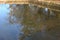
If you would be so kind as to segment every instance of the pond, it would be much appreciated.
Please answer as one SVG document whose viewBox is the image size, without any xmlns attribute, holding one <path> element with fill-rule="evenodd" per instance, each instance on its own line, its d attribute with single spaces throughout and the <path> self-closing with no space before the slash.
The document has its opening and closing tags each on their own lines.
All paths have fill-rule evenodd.
<svg viewBox="0 0 60 40">
<path fill-rule="evenodd" d="M 0 40 L 60 40 L 60 12 L 59 11 L 51 10 L 47 8 L 44 8 L 40 7 L 30 4 L 0 4 Z"/>
</svg>

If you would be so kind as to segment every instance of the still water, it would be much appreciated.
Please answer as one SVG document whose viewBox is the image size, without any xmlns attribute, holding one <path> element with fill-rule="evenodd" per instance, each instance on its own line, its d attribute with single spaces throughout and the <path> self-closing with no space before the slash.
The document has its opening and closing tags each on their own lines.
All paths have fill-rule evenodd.
<svg viewBox="0 0 60 40">
<path fill-rule="evenodd" d="M 12 24 L 10 23 L 8 18 L 9 16 L 10 9 L 9 8 L 10 5 L 8 4 L 0 4 L 0 40 L 18 40 L 19 31 L 20 25 L 18 24 Z"/>
<path fill-rule="evenodd" d="M 47 8 L 40 8 L 36 6 L 23 4 L 24 5 L 17 4 L 13 5 L 5 4 L 0 4 L 0 40 L 19 40 L 17 39 L 22 40 L 60 40 L 60 12 L 54 11 L 56 10 L 51 10 Z"/>
</svg>

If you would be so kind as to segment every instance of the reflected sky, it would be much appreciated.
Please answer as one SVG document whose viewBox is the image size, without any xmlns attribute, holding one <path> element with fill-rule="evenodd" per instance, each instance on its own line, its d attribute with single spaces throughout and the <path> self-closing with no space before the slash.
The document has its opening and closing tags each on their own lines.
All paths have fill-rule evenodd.
<svg viewBox="0 0 60 40">
<path fill-rule="evenodd" d="M 20 25 L 18 24 L 10 24 L 8 18 L 10 10 L 9 8 L 9 4 L 0 4 L 0 40 L 18 40 L 19 30 Z"/>
<path fill-rule="evenodd" d="M 9 11 L 8 7 L 9 9 L 9 5 L 7 4 L 0 4 L 0 16 L 5 17 L 7 15 L 5 14 L 9 12 Z"/>
</svg>

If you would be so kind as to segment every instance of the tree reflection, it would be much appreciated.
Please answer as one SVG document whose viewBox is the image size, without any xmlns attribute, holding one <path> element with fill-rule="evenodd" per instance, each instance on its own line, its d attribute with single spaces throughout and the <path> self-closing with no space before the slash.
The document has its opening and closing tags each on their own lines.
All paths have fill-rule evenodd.
<svg viewBox="0 0 60 40">
<path fill-rule="evenodd" d="M 26 40 L 26 38 L 32 36 L 32 34 L 38 35 L 34 33 L 41 32 L 41 34 L 43 36 L 45 35 L 46 37 L 48 38 L 48 36 L 46 36 L 46 35 L 49 35 L 45 33 L 50 33 L 50 34 L 53 33 L 54 34 L 52 31 L 55 31 L 55 30 L 53 30 L 50 32 L 50 31 L 52 28 L 59 27 L 60 28 L 60 21 L 59 20 L 60 20 L 60 14 L 59 14 L 60 12 L 57 12 L 52 10 L 49 10 L 48 8 L 40 8 L 31 4 L 28 5 L 28 4 L 24 4 L 22 5 L 22 4 L 15 4 L 15 5 L 10 5 L 10 8 L 11 8 L 11 13 L 10 13 L 10 21 L 12 21 L 13 23 L 16 22 L 16 23 L 20 23 L 22 26 L 25 26 L 23 27 L 22 31 L 24 34 L 21 36 L 21 38 L 20 38 L 21 40 Z M 16 18 L 15 22 L 14 20 Z M 14 19 L 11 18 L 13 17 Z M 42 38 L 41 40 L 43 40 Z M 33 40 L 33 37 L 32 37 Z M 37 39 L 40 40 L 40 39 Z M 15 17 L 15 18 L 14 17 Z M 14 22 L 13 22 L 14 21 Z M 57 29 L 58 30 L 58 29 Z M 57 31 L 56 31 L 57 32 Z"/>
</svg>

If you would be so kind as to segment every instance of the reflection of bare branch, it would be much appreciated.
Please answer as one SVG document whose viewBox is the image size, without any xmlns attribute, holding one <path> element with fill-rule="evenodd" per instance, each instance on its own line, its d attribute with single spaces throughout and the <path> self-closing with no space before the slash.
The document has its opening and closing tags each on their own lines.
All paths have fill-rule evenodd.
<svg viewBox="0 0 60 40">
<path fill-rule="evenodd" d="M 12 15 L 13 13 L 12 17 L 14 15 L 17 19 L 19 24 L 20 22 L 24 27 L 22 30 L 24 33 L 23 39 L 24 38 L 28 36 L 30 36 L 30 34 L 35 33 L 39 31 L 42 31 L 40 32 L 44 34 L 41 35 L 45 34 L 46 30 L 47 30 L 58 25 L 60 25 L 60 21 L 57 20 L 60 20 L 60 17 L 59 12 L 51 10 L 50 11 L 47 7 L 48 11 L 45 11 L 45 8 L 40 8 L 36 6 L 24 4 L 22 5 L 17 4 L 19 5 L 16 5 L 15 9 L 13 9 L 12 13 L 13 11 Z M 22 20 L 21 21 L 21 19 L 22 19 Z"/>
</svg>

